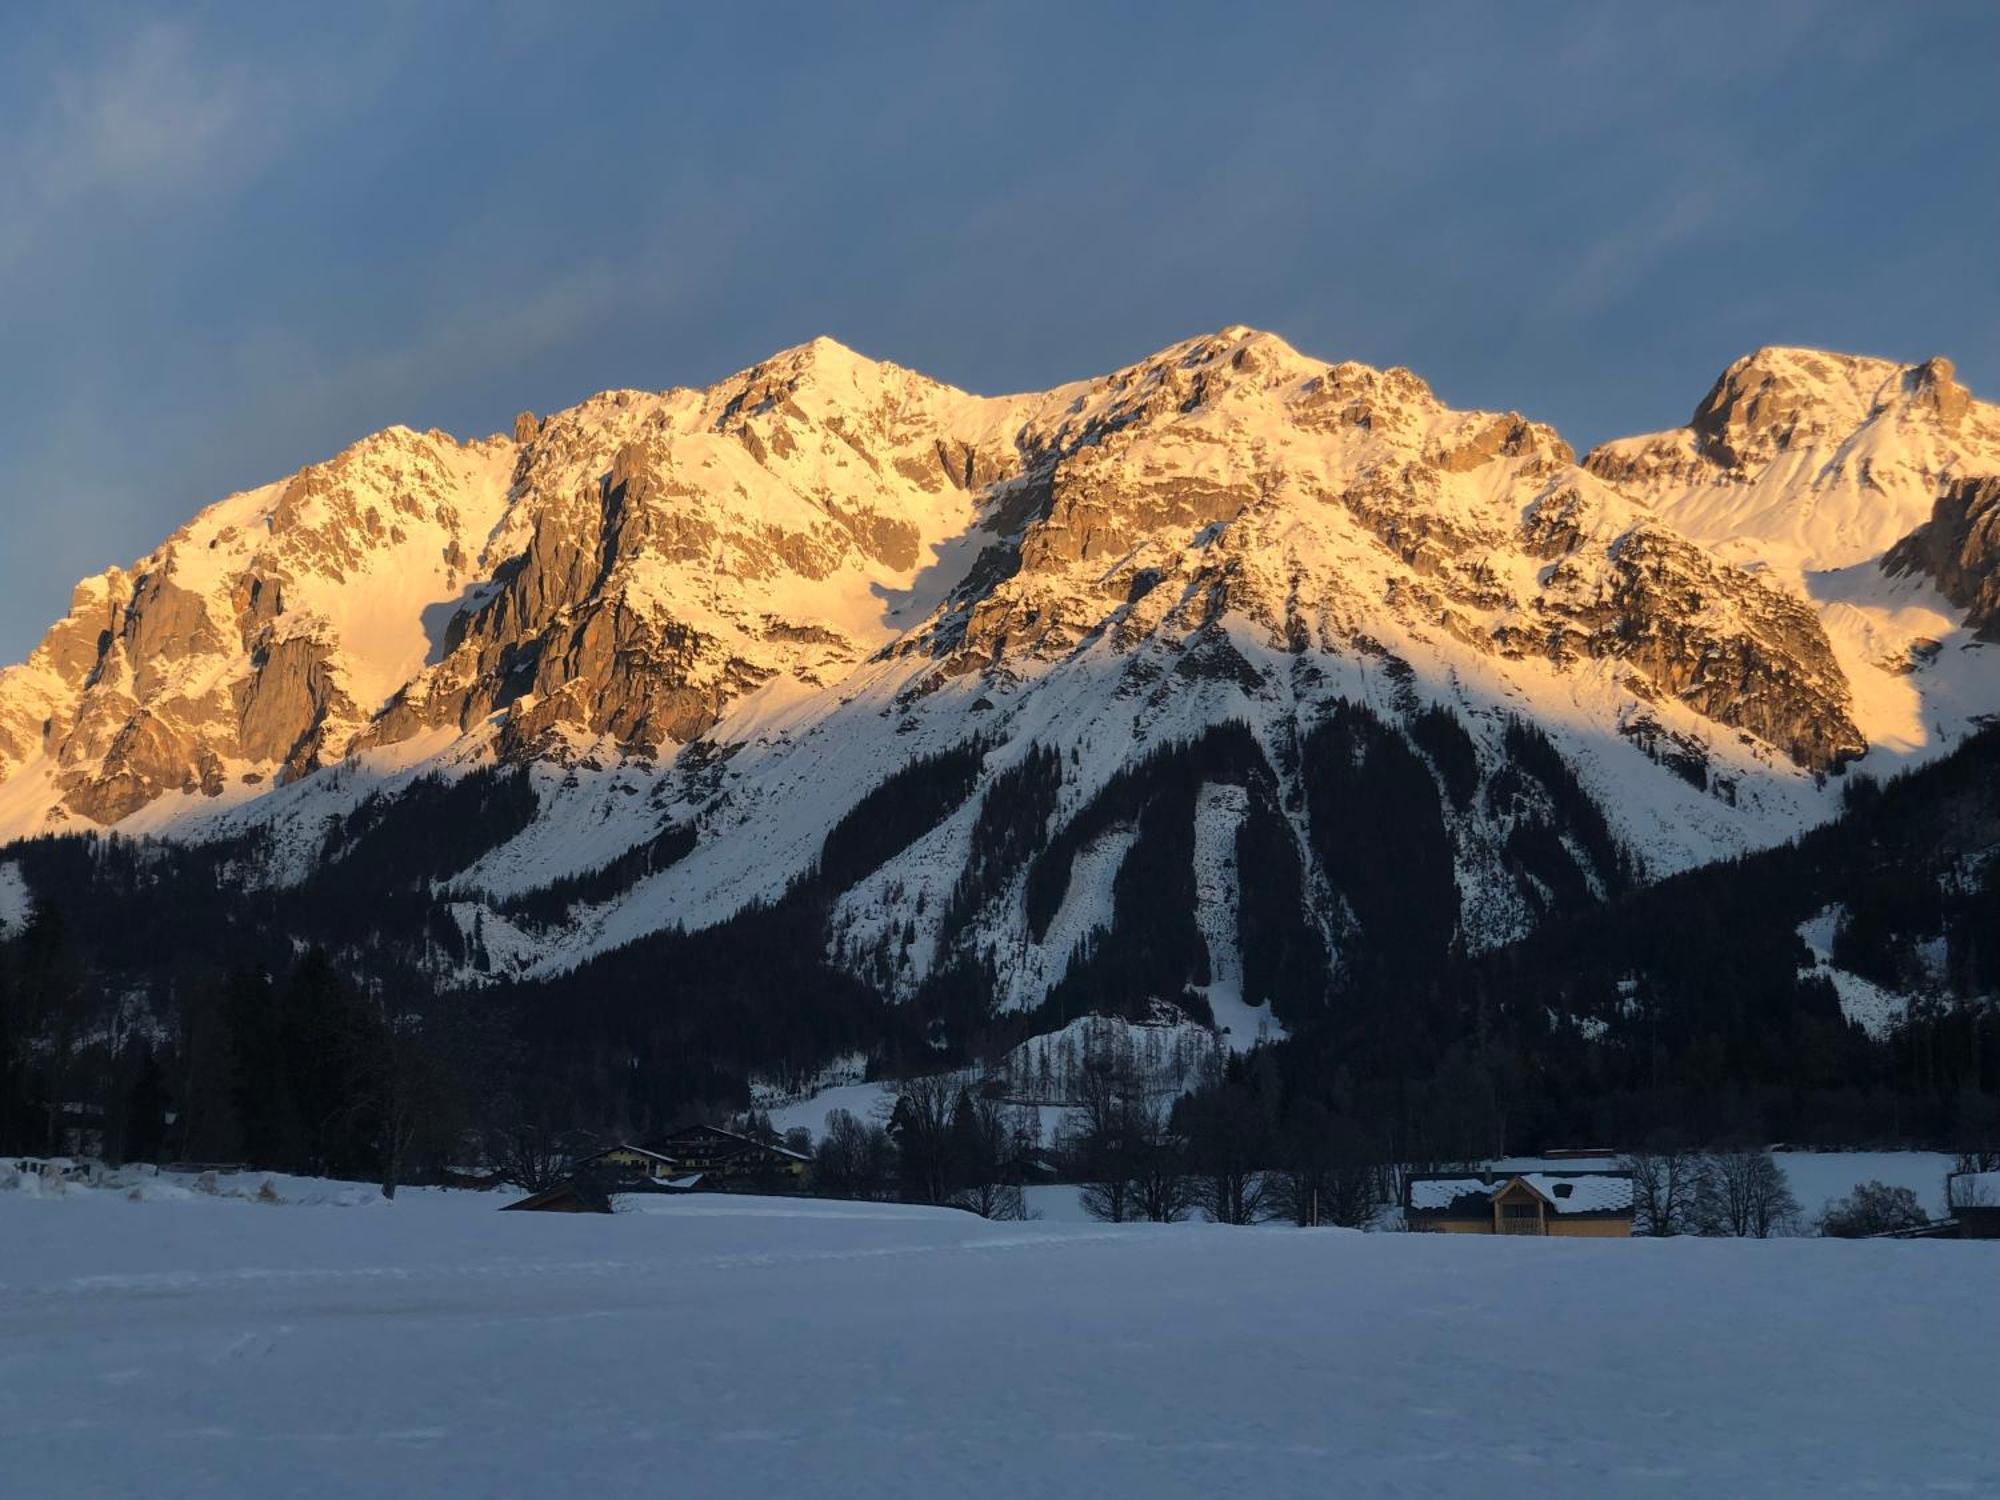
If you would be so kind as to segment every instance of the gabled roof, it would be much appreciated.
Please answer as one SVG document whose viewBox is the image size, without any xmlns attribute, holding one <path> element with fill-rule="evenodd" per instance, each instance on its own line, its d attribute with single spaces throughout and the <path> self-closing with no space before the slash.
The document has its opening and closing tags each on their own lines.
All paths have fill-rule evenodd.
<svg viewBox="0 0 2000 1500">
<path fill-rule="evenodd" d="M 550 1209 L 567 1202 L 573 1202 L 590 1212 L 610 1212 L 609 1198 L 573 1177 L 525 1198 L 501 1206 L 501 1211 L 538 1211 Z"/>
<path fill-rule="evenodd" d="M 1458 1175 L 1410 1176 L 1405 1183 L 1405 1208 L 1420 1213 L 1475 1215 L 1487 1212 L 1495 1198 L 1517 1182 L 1546 1202 L 1549 1211 L 1561 1215 L 1629 1213 L 1634 1205 L 1631 1174 L 1620 1172 L 1587 1172 L 1569 1173 L 1527 1172 L 1481 1176 Z"/>
<path fill-rule="evenodd" d="M 715 1125 L 702 1123 L 690 1123 L 665 1132 L 659 1139 L 666 1141 L 686 1140 L 701 1137 L 718 1137 L 739 1141 L 747 1141 L 751 1138 Z"/>
</svg>

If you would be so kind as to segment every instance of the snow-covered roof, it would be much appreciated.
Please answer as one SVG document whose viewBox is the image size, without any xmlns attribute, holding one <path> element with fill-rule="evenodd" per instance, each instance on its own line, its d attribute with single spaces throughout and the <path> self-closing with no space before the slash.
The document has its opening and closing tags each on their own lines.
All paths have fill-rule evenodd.
<svg viewBox="0 0 2000 1500">
<path fill-rule="evenodd" d="M 1558 1213 L 1580 1213 L 1628 1210 L 1633 1206 L 1633 1184 L 1629 1174 L 1560 1174 L 1536 1172 L 1521 1174 L 1519 1179 L 1547 1198 Z"/>
<path fill-rule="evenodd" d="M 1408 1207 L 1420 1210 L 1438 1210 L 1448 1208 L 1460 1198 L 1474 1194 L 1490 1195 L 1492 1185 L 1471 1177 L 1461 1178 L 1434 1178 L 1409 1181 L 1407 1188 Z"/>
<path fill-rule="evenodd" d="M 1627 1211 L 1634 1205 L 1631 1175 L 1605 1172 L 1591 1173 L 1529 1172 L 1483 1178 L 1478 1176 L 1415 1178 L 1408 1183 L 1408 1208 L 1419 1211 L 1440 1211 L 1452 1208 L 1463 1199 L 1474 1197 L 1488 1201 L 1516 1180 L 1527 1185 L 1549 1202 L 1551 1209 L 1559 1215 Z"/>
</svg>

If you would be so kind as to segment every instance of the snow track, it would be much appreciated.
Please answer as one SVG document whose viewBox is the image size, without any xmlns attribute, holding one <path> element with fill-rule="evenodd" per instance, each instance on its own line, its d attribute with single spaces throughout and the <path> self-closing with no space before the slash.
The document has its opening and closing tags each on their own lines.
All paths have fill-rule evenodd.
<svg viewBox="0 0 2000 1500">
<path fill-rule="evenodd" d="M 1250 803 L 1243 787 L 1229 784 L 1208 784 L 1203 787 L 1196 803 L 1194 861 L 1198 924 L 1208 951 L 1211 977 L 1205 992 L 1218 1027 L 1232 1051 L 1245 1052 L 1262 1039 L 1283 1037 L 1284 1031 L 1263 1004 L 1246 998 L 1238 922 L 1241 877 L 1236 854 L 1236 835 Z"/>
</svg>

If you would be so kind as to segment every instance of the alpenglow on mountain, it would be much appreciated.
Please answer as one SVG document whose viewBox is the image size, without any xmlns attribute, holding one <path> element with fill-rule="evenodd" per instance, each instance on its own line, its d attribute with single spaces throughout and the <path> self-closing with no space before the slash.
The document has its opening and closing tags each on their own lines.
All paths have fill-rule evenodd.
<svg viewBox="0 0 2000 1500">
<path fill-rule="evenodd" d="M 1786 838 L 1831 813 L 1846 768 L 1890 771 L 1945 751 L 2000 703 L 2000 408 L 1971 399 L 1942 358 L 1918 364 L 1768 348 L 1730 365 L 1684 427 L 1575 454 L 1551 428 L 1514 414 L 1452 411 L 1414 373 L 1308 359 L 1273 335 L 1232 326 L 1101 377 L 1026 396 L 977 397 L 818 339 L 702 390 L 616 391 L 473 443 L 392 427 L 292 476 L 212 505 L 136 564 L 89 578 L 26 662 L 0 672 L 0 837 L 111 828 L 196 842 L 250 838 L 250 885 L 309 884 L 342 855 L 329 829 L 437 777 L 520 767 L 529 802 L 423 889 L 468 944 L 435 962 L 460 980 L 560 970 L 653 931 L 701 928 L 817 881 L 829 961 L 895 997 L 956 964 L 985 965 L 1004 1007 L 1036 1007 L 1144 902 L 1184 903 L 1192 924 L 1181 952 L 1149 950 L 1148 989 L 1199 992 L 1239 1044 L 1271 1028 L 1287 965 L 1322 974 L 1407 942 L 1490 947 L 1568 903 Z"/>
</svg>

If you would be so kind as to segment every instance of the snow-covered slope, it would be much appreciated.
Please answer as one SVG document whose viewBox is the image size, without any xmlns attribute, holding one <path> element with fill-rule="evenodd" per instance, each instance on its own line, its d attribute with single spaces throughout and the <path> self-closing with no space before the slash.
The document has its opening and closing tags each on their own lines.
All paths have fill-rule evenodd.
<svg viewBox="0 0 2000 1500">
<path fill-rule="evenodd" d="M 2000 471 L 2000 420 L 1935 361 L 1915 369 L 1806 351 L 1763 351 L 1730 368 L 1685 430 L 1605 446 L 1580 465 L 1553 430 L 1515 415 L 1452 411 L 1412 373 L 1309 359 L 1272 335 L 1232 326 L 1099 378 L 1021 397 L 979 398 L 818 339 L 703 390 L 616 391 L 470 446 L 394 428 L 278 484 L 221 502 L 137 565 L 90 580 L 27 663 L 0 674 L 0 835 L 108 825 L 202 839 L 258 829 L 262 880 L 310 881 L 332 818 L 434 769 L 530 765 L 539 810 L 438 892 L 493 969 L 554 971 L 653 931 L 711 925 L 819 870 L 829 836 L 868 810 L 828 903 L 828 956 L 898 995 L 957 963 L 985 965 L 1003 1006 L 1035 1008 L 1147 905 L 1193 908 L 1183 988 L 1200 994 L 1235 1041 L 1284 1025 L 1267 1007 L 1269 923 L 1343 963 L 1371 904 L 1340 844 L 1360 826 L 1331 803 L 1423 782 L 1412 810 L 1450 906 L 1430 938 L 1482 946 L 1519 933 L 1549 907 L 1784 838 L 1831 810 L 1826 775 L 1857 759 L 1933 754 L 2000 696 L 1975 636 L 1986 509 L 1931 515 L 1963 483 Z M 1928 524 L 1936 545 L 1885 572 L 1881 555 Z M 554 918 L 520 902 L 574 876 Z M 1151 886 L 1163 857 L 1186 865 L 1186 889 Z"/>
</svg>

